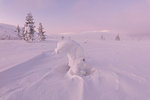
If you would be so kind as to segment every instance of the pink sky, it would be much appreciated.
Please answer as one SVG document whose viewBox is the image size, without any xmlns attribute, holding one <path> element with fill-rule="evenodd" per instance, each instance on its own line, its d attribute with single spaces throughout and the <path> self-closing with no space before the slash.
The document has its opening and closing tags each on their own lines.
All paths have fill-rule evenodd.
<svg viewBox="0 0 150 100">
<path fill-rule="evenodd" d="M 0 23 L 4 23 L 16 25 L 19 24 L 21 27 L 24 23 L 24 21 L 27 13 L 31 11 L 33 14 L 36 24 L 40 22 L 42 22 L 45 27 L 46 31 L 49 33 L 72 32 L 94 31 L 110 30 L 108 31 L 112 32 L 119 33 L 146 34 L 150 34 L 150 0 L 0 0 Z"/>
</svg>

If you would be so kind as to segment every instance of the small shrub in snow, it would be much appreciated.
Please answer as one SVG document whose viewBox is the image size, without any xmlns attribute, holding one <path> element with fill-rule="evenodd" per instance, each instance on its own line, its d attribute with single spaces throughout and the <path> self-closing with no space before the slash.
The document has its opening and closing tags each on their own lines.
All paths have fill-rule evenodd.
<svg viewBox="0 0 150 100">
<path fill-rule="evenodd" d="M 116 41 L 120 41 L 120 38 L 119 33 L 115 38 Z"/>
<path fill-rule="evenodd" d="M 64 36 L 62 36 L 61 38 L 63 41 L 64 37 Z"/>
<path fill-rule="evenodd" d="M 102 34 L 101 36 L 101 40 L 105 40 L 105 38 Z"/>
</svg>

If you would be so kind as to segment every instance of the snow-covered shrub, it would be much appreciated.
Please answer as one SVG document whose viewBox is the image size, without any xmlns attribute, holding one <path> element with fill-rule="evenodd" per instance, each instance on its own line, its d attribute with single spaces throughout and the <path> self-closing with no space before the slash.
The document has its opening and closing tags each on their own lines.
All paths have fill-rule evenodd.
<svg viewBox="0 0 150 100">
<path fill-rule="evenodd" d="M 55 51 L 57 54 L 60 53 L 65 53 L 67 54 L 68 62 L 68 66 L 70 67 L 69 74 L 73 74 L 72 75 L 74 74 L 82 76 L 86 76 L 86 75 L 90 74 L 90 69 L 88 65 L 85 60 L 83 48 L 79 45 L 81 44 L 79 44 L 73 40 L 69 39 L 64 39 L 60 40 L 57 44 L 57 49 L 56 47 Z"/>
<path fill-rule="evenodd" d="M 115 38 L 116 41 L 120 41 L 120 38 L 119 33 Z"/>
<path fill-rule="evenodd" d="M 105 38 L 102 34 L 100 39 L 102 40 L 105 40 Z"/>
</svg>

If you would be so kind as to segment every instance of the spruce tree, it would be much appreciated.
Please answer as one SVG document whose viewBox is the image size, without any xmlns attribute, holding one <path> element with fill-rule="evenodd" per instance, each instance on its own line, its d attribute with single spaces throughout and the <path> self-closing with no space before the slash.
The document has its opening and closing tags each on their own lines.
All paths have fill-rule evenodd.
<svg viewBox="0 0 150 100">
<path fill-rule="evenodd" d="M 33 41 L 34 40 L 34 36 L 35 30 L 34 31 L 35 25 L 34 27 L 34 23 L 33 19 L 34 21 L 32 14 L 30 13 L 28 13 L 26 17 L 26 20 L 24 28 L 24 40 L 29 41 Z"/>
<path fill-rule="evenodd" d="M 42 23 L 39 23 L 38 34 L 38 39 L 41 41 L 45 40 L 46 38 L 44 34 L 45 33 Z"/>
</svg>

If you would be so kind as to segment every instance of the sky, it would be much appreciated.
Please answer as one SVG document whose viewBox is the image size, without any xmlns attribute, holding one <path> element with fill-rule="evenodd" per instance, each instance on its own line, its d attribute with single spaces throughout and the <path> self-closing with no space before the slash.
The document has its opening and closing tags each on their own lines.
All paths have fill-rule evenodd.
<svg viewBox="0 0 150 100">
<path fill-rule="evenodd" d="M 0 23 L 4 23 L 8 24 L 24 26 L 25 18 L 28 12 L 32 12 L 36 26 L 38 27 L 38 22 L 42 22 L 44 27 L 48 34 L 49 33 L 69 33 L 74 32 L 78 33 L 83 32 L 97 31 L 104 32 L 111 32 L 123 34 L 131 34 L 150 35 L 150 0 L 0 0 Z"/>
</svg>

